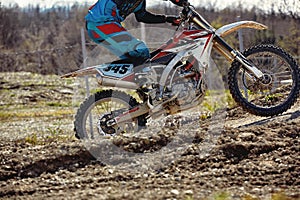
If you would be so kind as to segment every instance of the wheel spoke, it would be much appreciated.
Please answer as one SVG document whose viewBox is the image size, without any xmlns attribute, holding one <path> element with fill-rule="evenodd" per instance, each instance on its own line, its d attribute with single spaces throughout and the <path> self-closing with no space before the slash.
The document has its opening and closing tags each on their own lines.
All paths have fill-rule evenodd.
<svg viewBox="0 0 300 200">
<path fill-rule="evenodd" d="M 297 98 L 299 91 L 299 69 L 294 59 L 283 50 L 277 47 L 270 45 L 260 45 L 249 49 L 244 53 L 245 57 L 259 69 L 264 75 L 264 80 L 259 80 L 252 78 L 251 73 L 244 70 L 242 65 L 236 61 L 230 69 L 229 78 L 229 87 L 234 98 L 238 102 L 248 111 L 254 114 L 265 116 L 270 116 L 284 112 L 294 104 Z"/>
<path fill-rule="evenodd" d="M 75 125 L 77 134 L 82 137 L 87 139 L 100 138 L 106 135 L 112 136 L 121 132 L 137 130 L 136 126 L 138 126 L 137 119 L 120 124 L 111 124 L 110 121 L 120 114 L 138 104 L 137 101 L 125 93 L 117 91 L 111 92 L 113 91 L 104 90 L 93 95 L 88 98 L 81 106 L 76 115 L 76 121 Z"/>
</svg>

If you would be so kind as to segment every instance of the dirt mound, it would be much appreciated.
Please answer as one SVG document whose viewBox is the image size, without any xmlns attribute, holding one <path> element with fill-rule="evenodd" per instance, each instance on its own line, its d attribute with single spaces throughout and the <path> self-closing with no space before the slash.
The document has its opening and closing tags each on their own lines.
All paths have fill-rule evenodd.
<svg viewBox="0 0 300 200">
<path fill-rule="evenodd" d="M 74 138 L 73 125 L 73 118 L 75 110 L 68 103 L 72 98 L 72 83 L 59 82 L 57 77 L 44 77 L 53 81 L 61 89 L 49 88 L 49 83 L 38 85 L 29 82 L 28 89 L 24 89 L 24 85 L 12 82 L 21 76 L 14 73 L 14 78 L 8 79 L 8 74 L 1 74 L 1 106 L 0 175 L 0 199 L 142 199 L 300 199 L 300 151 L 299 126 L 300 120 L 299 103 L 286 113 L 277 117 L 269 118 L 256 117 L 243 111 L 239 107 L 228 110 L 224 129 L 218 136 L 216 143 L 208 154 L 203 155 L 201 151 L 203 147 L 202 132 L 197 132 L 193 141 L 187 149 L 172 162 L 166 165 L 155 168 L 155 170 L 141 171 L 122 170 L 114 165 L 109 165 L 95 159 L 81 142 Z M 134 152 L 149 151 L 152 145 L 159 150 L 158 142 L 164 145 L 171 140 L 164 135 L 159 135 L 139 140 L 135 137 L 122 140 L 116 138 L 114 142 Z M 35 101 L 28 100 L 24 102 L 24 90 L 30 96 L 35 96 Z M 46 91 L 56 93 L 45 98 L 41 96 Z M 202 119 L 203 126 L 210 123 L 209 119 Z M 192 127 L 186 133 L 191 133 Z M 55 105 L 56 100 L 61 103 Z M 70 92 L 61 92 L 66 90 Z"/>
</svg>

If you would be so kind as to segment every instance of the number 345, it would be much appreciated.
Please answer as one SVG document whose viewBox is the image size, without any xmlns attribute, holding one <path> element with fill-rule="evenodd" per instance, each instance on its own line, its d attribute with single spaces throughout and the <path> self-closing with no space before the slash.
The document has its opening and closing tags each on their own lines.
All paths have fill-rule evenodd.
<svg viewBox="0 0 300 200">
<path fill-rule="evenodd" d="M 126 74 L 128 71 L 131 65 L 111 65 L 104 69 L 105 72 L 109 72 L 110 71 L 117 74 Z"/>
</svg>

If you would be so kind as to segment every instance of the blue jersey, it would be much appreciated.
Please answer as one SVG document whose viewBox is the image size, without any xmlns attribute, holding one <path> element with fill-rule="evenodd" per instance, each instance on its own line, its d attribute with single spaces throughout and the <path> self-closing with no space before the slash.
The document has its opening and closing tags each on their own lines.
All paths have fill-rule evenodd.
<svg viewBox="0 0 300 200">
<path fill-rule="evenodd" d="M 143 16 L 147 12 L 145 8 L 146 4 L 145 0 L 98 0 L 94 5 L 89 8 L 89 11 L 85 18 L 87 21 L 94 22 L 98 22 L 115 21 L 120 22 L 124 20 L 129 14 L 134 13 L 135 13 L 138 18 Z"/>
<path fill-rule="evenodd" d="M 90 7 L 87 15 L 85 17 L 86 22 L 87 20 L 86 26 L 89 36 L 97 43 L 99 43 L 106 47 L 110 50 L 116 55 L 123 59 L 125 58 L 129 59 L 133 58 L 133 62 L 142 61 L 150 57 L 149 49 L 147 47 L 145 43 L 135 38 L 122 27 L 121 23 L 126 17 L 132 13 L 134 13 L 137 21 L 147 23 L 162 23 L 166 22 L 167 17 L 164 15 L 154 14 L 146 11 L 146 0 L 98 0 L 94 5 Z"/>
<path fill-rule="evenodd" d="M 162 23 L 166 22 L 166 16 L 164 15 L 154 14 L 146 11 L 146 0 L 98 0 L 91 8 L 90 6 L 89 13 L 85 16 L 86 21 L 100 23 L 112 21 L 118 22 L 122 22 L 129 14 L 134 13 L 137 21 L 147 23 Z"/>
</svg>

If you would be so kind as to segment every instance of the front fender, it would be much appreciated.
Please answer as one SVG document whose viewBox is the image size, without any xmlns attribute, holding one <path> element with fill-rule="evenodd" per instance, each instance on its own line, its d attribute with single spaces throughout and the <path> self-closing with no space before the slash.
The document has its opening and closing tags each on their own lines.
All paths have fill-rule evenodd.
<svg viewBox="0 0 300 200">
<path fill-rule="evenodd" d="M 241 21 L 237 22 L 225 25 L 220 28 L 216 30 L 215 34 L 221 37 L 224 37 L 240 29 L 244 28 L 248 28 L 260 30 L 263 30 L 268 28 L 267 26 L 257 22 L 253 21 Z"/>
</svg>

